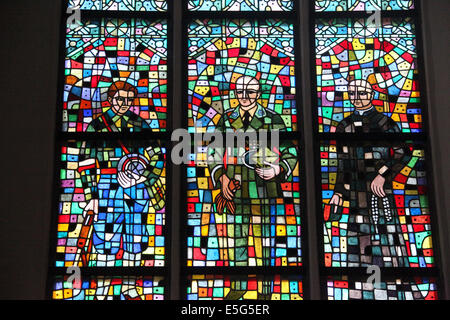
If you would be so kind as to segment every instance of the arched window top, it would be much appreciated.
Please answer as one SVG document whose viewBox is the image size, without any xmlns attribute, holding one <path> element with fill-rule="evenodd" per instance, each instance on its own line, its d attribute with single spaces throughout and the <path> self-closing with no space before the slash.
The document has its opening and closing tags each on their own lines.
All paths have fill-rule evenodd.
<svg viewBox="0 0 450 320">
<path fill-rule="evenodd" d="M 392 11 L 407 10 L 411 10 L 415 8 L 415 0 L 315 0 L 315 12 L 331 12 L 354 11 L 366 11 L 381 10 Z"/>
<path fill-rule="evenodd" d="M 69 8 L 72 9 L 90 10 L 103 11 L 145 11 L 149 12 L 160 11 L 167 11 L 167 0 L 69 0 Z"/>
<path fill-rule="evenodd" d="M 293 11 L 294 5 L 294 0 L 188 0 L 188 10 L 193 11 Z"/>
</svg>

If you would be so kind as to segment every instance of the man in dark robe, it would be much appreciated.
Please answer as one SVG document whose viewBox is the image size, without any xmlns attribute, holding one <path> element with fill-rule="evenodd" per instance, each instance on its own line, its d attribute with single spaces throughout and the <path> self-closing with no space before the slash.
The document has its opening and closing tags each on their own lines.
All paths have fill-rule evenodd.
<svg viewBox="0 0 450 320">
<path fill-rule="evenodd" d="M 396 211 L 392 185 L 393 179 L 408 163 L 411 158 L 409 149 L 402 144 L 396 143 L 385 143 L 377 145 L 369 141 L 349 143 L 337 142 L 338 170 L 334 192 L 330 204 L 335 206 L 336 211 L 345 199 L 350 202 L 350 211 L 348 219 L 347 240 L 347 266 L 352 267 L 375 265 L 382 267 L 405 267 L 409 265 L 405 243 L 399 220 Z M 372 103 L 374 92 L 370 83 L 364 80 L 354 80 L 349 83 L 349 97 L 355 108 L 354 113 L 343 120 L 337 127 L 336 132 L 341 133 L 367 134 L 378 133 L 399 133 L 400 129 L 395 121 L 376 110 Z"/>
</svg>

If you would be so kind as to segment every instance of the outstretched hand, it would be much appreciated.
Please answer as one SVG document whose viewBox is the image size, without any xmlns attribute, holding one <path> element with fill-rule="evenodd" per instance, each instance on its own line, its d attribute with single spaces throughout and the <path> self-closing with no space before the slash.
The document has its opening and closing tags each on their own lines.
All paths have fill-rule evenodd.
<svg viewBox="0 0 450 320">
<path fill-rule="evenodd" d="M 268 168 L 256 168 L 256 172 L 260 178 L 261 178 L 264 180 L 270 180 L 274 178 L 279 175 L 281 171 L 281 167 L 279 165 L 270 163 L 266 161 L 263 163 L 270 167 Z"/>
<path fill-rule="evenodd" d="M 338 208 L 338 206 L 342 206 L 342 195 L 339 193 L 334 193 L 334 194 L 331 199 L 329 203 L 329 204 L 334 205 L 335 205 L 334 212 L 335 213 L 337 212 Z"/>
<path fill-rule="evenodd" d="M 231 179 L 225 174 L 218 179 L 221 183 L 221 193 L 216 196 L 215 202 L 217 207 L 217 211 L 219 214 L 223 214 L 226 207 L 229 214 L 235 214 L 236 206 L 233 200 L 235 196 L 235 192 L 241 188 L 239 181 L 235 179 Z"/>
<path fill-rule="evenodd" d="M 234 192 L 232 190 L 230 183 L 231 183 L 231 179 L 225 174 L 220 177 L 221 187 L 221 191 L 225 199 L 229 200 L 233 200 L 234 196 Z"/>
<path fill-rule="evenodd" d="M 119 172 L 118 175 L 118 184 L 124 188 L 129 188 L 134 186 L 145 181 L 146 179 L 145 177 L 141 176 L 130 171 L 127 171 L 123 172 Z"/>
</svg>

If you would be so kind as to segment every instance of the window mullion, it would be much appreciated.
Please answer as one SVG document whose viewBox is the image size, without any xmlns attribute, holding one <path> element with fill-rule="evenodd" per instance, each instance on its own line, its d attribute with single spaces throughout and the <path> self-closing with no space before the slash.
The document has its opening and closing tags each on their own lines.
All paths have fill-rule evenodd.
<svg viewBox="0 0 450 320">
<path fill-rule="evenodd" d="M 173 0 L 169 5 L 172 19 L 170 21 L 169 43 L 172 43 L 170 52 L 171 58 L 171 89 L 170 95 L 172 100 L 169 109 L 169 118 L 172 122 L 171 129 L 182 128 L 184 119 L 183 118 L 184 112 L 179 112 L 184 109 L 183 99 L 184 95 L 183 90 L 184 86 L 183 75 L 183 64 L 184 50 L 183 33 L 185 32 L 183 24 L 183 9 L 184 1 Z M 184 167 L 173 165 L 169 160 L 170 171 L 170 192 L 169 196 L 171 208 L 170 215 L 171 227 L 170 244 L 171 242 L 170 267 L 170 300 L 179 300 L 183 298 L 180 295 L 182 290 L 180 278 L 182 262 L 180 258 L 181 252 L 180 242 L 184 241 L 180 237 L 180 224 L 183 208 L 182 204 L 185 199 L 185 195 L 180 191 L 180 187 L 184 184 L 182 171 Z"/>
<path fill-rule="evenodd" d="M 298 38 L 295 40 L 299 42 L 300 52 L 300 59 L 297 59 L 301 65 L 302 72 L 298 79 L 302 89 L 302 106 L 304 145 L 304 167 L 305 177 L 303 187 L 307 190 L 304 201 L 306 202 L 305 210 L 306 224 L 304 224 L 304 230 L 306 230 L 306 238 L 304 242 L 306 245 L 306 256 L 307 290 L 310 299 L 316 300 L 320 299 L 320 290 L 319 257 L 318 230 L 316 212 L 319 212 L 316 199 L 315 172 L 315 156 L 314 140 L 315 124 L 310 120 L 314 118 L 312 113 L 314 100 L 309 92 L 316 92 L 312 86 L 311 73 L 314 55 L 310 30 L 310 9 L 311 3 L 307 1 L 300 1 L 299 7 Z"/>
</svg>

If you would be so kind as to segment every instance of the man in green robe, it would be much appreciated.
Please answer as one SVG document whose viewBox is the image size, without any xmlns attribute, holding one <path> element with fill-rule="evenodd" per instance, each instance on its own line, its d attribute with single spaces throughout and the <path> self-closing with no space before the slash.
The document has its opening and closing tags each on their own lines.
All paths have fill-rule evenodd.
<svg viewBox="0 0 450 320">
<path fill-rule="evenodd" d="M 251 139 L 244 144 L 228 150 L 231 154 L 215 149 L 209 151 L 214 160 L 210 162 L 209 167 L 214 187 L 221 190 L 219 196 L 232 205 L 226 207 L 227 222 L 225 240 L 222 246 L 226 245 L 226 253 L 224 258 L 228 260 L 230 266 L 273 266 L 271 250 L 274 246 L 275 237 L 271 237 L 271 215 L 276 215 L 277 205 L 283 197 L 281 183 L 286 181 L 292 174 L 297 163 L 297 156 L 295 147 L 292 143 L 282 147 L 273 147 L 273 140 L 270 149 Z M 261 95 L 261 86 L 256 78 L 248 76 L 240 76 L 235 83 L 235 96 L 240 103 L 237 107 L 223 114 L 216 127 L 216 131 L 223 133 L 227 132 L 244 133 L 267 131 L 286 131 L 286 126 L 280 115 L 262 106 L 258 101 Z M 239 288 L 240 281 L 232 282 L 232 288 L 226 299 L 238 299 L 246 293 L 245 288 Z M 268 288 L 263 289 L 262 295 L 268 296 Z M 263 147 L 267 153 L 261 157 Z M 216 199 L 216 213 L 218 208 Z"/>
</svg>

